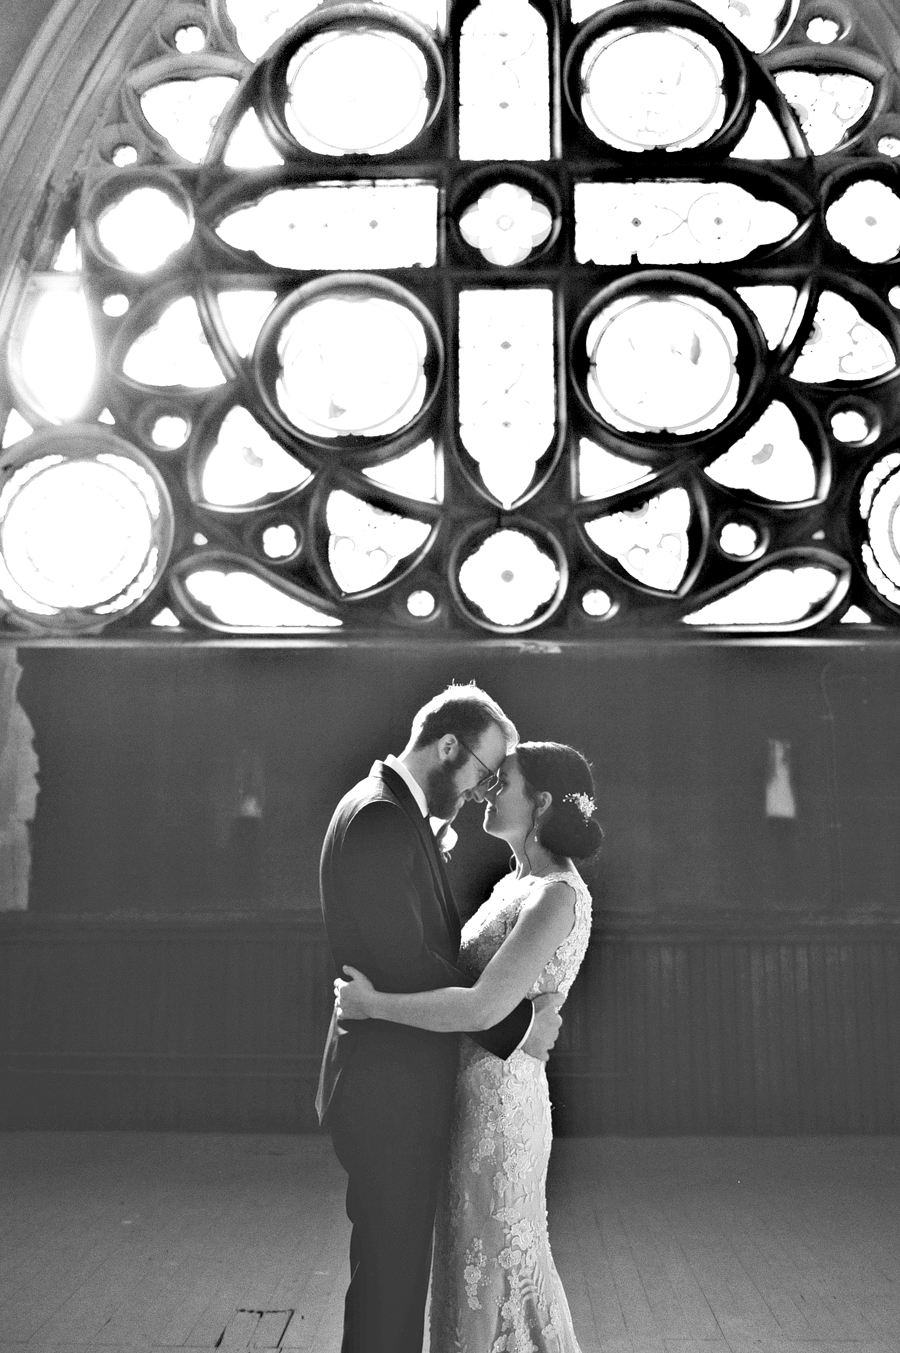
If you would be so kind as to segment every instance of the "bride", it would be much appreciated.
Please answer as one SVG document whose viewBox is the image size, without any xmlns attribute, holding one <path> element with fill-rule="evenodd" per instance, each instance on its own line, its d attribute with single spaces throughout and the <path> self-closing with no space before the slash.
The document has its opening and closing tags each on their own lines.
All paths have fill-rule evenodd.
<svg viewBox="0 0 900 1353">
<path fill-rule="evenodd" d="M 550 1252 L 546 1215 L 546 1178 L 552 1139 L 550 1104 L 544 1063 L 518 1051 L 504 1061 L 463 1038 L 457 1082 L 449 1166 L 437 1215 L 431 1301 L 431 1353 L 579 1353 L 568 1304 Z M 440 1032 L 471 1031 L 490 1027 L 512 1010 L 523 997 L 558 991 L 561 1005 L 573 983 L 588 944 L 591 922 L 591 894 L 572 861 L 590 857 L 603 836 L 596 819 L 590 766 L 577 750 L 554 742 L 521 743 L 505 760 L 485 811 L 484 830 L 508 842 L 513 851 L 512 869 L 463 929 L 459 965 L 474 985 L 407 994 L 379 993 L 362 973 L 348 966 L 349 981 L 334 984 L 343 1019 L 379 1019 Z"/>
</svg>

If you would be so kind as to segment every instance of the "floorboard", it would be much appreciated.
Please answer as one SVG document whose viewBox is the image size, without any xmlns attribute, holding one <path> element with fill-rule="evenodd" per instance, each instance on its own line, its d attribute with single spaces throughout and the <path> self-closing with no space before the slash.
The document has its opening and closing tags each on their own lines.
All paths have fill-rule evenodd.
<svg viewBox="0 0 900 1353">
<path fill-rule="evenodd" d="M 349 1229 L 343 1209 L 344 1178 L 327 1138 L 212 1134 L 0 1133 L 0 1353 L 266 1353 L 339 1353 Z M 892 1138 L 590 1138 L 557 1141 L 550 1174 L 549 1211 L 554 1250 L 584 1353 L 900 1353 L 900 1140 Z"/>
</svg>

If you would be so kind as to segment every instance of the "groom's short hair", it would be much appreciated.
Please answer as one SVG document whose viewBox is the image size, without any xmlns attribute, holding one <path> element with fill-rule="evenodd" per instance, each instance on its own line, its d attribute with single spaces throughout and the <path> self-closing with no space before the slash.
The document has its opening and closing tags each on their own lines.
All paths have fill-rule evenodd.
<svg viewBox="0 0 900 1353">
<path fill-rule="evenodd" d="M 455 683 L 426 703 L 413 718 L 411 738 L 414 748 L 421 748 L 431 745 L 450 732 L 467 744 L 476 741 L 493 725 L 497 726 L 505 736 L 508 750 L 512 750 L 519 740 L 517 729 L 495 701 L 484 691 L 473 684 L 460 685 Z"/>
</svg>

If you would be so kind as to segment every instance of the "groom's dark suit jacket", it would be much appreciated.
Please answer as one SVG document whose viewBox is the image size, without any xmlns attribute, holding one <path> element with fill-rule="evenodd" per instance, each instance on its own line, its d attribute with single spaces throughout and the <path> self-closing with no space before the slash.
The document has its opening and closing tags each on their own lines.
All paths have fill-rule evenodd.
<svg viewBox="0 0 900 1353">
<path fill-rule="evenodd" d="M 368 777 L 348 792 L 336 808 L 323 845 L 320 874 L 321 900 L 329 943 L 338 974 L 347 963 L 367 974 L 377 989 L 388 992 L 411 992 L 469 983 L 457 967 L 461 925 L 434 836 L 403 778 L 382 762 L 375 763 Z M 382 1067 L 388 1094 L 392 1077 L 413 1078 L 427 1100 L 429 1085 L 443 1085 L 456 1071 L 457 1037 L 375 1020 L 339 1022 L 333 1015 L 321 1069 L 317 1107 L 322 1122 L 340 1093 L 342 1076 L 352 1059 L 360 1055 Z M 499 1057 L 508 1057 L 525 1036 L 532 1016 L 531 1002 L 524 999 L 503 1022 L 472 1037 Z"/>
</svg>

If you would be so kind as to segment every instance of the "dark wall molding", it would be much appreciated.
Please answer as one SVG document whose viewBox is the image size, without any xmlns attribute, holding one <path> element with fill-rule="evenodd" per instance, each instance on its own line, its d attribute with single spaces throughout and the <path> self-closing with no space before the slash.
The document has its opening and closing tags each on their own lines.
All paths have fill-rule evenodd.
<svg viewBox="0 0 900 1353">
<path fill-rule="evenodd" d="M 670 942 L 702 944 L 724 939 L 747 942 L 841 942 L 855 939 L 900 941 L 900 912 L 794 912 L 788 908 L 748 913 L 736 908 L 692 913 L 657 911 L 605 911 L 597 907 L 594 918 L 592 945 L 621 942 L 652 943 Z M 266 943 L 288 932 L 312 944 L 325 944 L 325 932 L 317 901 L 306 908 L 276 912 L 206 912 L 151 915 L 133 912 L 61 914 L 0 913 L 0 945 L 19 943 L 90 942 L 96 933 L 113 934 L 140 944 L 145 937 L 170 934 L 219 932 L 231 938 Z"/>
<path fill-rule="evenodd" d="M 900 1133 L 900 925 L 896 917 L 749 917 L 696 918 L 602 914 L 582 972 L 565 1007 L 563 1032 L 549 1068 L 559 1134 Z M 321 921 L 316 914 L 232 915 L 7 917 L 0 924 L 0 1129 L 145 1129 L 207 1131 L 315 1131 L 313 1100 L 335 976 Z"/>
</svg>

